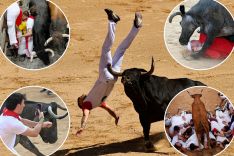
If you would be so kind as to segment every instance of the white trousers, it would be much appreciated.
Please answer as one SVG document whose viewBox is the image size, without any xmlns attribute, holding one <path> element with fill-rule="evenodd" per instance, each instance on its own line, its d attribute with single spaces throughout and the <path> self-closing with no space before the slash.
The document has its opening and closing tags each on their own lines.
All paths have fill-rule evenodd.
<svg viewBox="0 0 234 156">
<path fill-rule="evenodd" d="M 24 37 L 23 36 L 19 42 L 19 45 L 18 54 L 21 55 L 28 53 L 30 53 L 31 54 L 33 50 L 33 38 L 31 37 L 28 38 L 28 50 L 26 47 L 26 38 Z"/>
<path fill-rule="evenodd" d="M 95 84 L 91 90 L 88 94 L 84 102 L 87 101 L 91 102 L 93 108 L 100 106 L 103 101 L 108 97 L 113 89 L 114 85 L 117 80 L 117 77 L 114 77 L 107 69 L 107 65 L 108 63 L 112 64 L 113 70 L 119 72 L 121 69 L 123 58 L 123 56 L 125 52 L 129 47 L 139 31 L 139 29 L 133 26 L 131 30 L 127 36 L 118 47 L 113 57 L 113 59 L 111 55 L 111 48 L 115 39 L 115 35 L 116 23 L 112 22 L 108 22 L 108 32 L 102 48 L 102 52 L 99 65 L 99 77 Z"/>
<path fill-rule="evenodd" d="M 17 41 L 16 32 L 16 27 L 15 29 L 16 24 L 16 20 L 20 12 L 20 8 L 18 4 L 17 3 L 16 1 L 15 3 L 14 3 L 10 6 L 8 7 L 7 12 L 7 20 L 8 32 L 10 44 L 11 45 L 18 43 Z"/>
<path fill-rule="evenodd" d="M 115 78 L 115 82 L 117 79 L 111 74 L 110 74 L 106 67 L 108 63 L 112 64 L 112 67 L 114 71 L 120 72 L 122 64 L 123 58 L 125 52 L 129 47 L 139 31 L 139 29 L 133 26 L 131 30 L 127 36 L 121 43 L 118 47 L 112 59 L 111 52 L 111 48 L 113 44 L 115 39 L 115 35 L 116 23 L 114 22 L 109 22 L 108 25 L 108 32 L 106 38 L 102 47 L 102 52 L 100 61 L 99 66 L 99 80 L 101 81 L 114 80 Z"/>
</svg>

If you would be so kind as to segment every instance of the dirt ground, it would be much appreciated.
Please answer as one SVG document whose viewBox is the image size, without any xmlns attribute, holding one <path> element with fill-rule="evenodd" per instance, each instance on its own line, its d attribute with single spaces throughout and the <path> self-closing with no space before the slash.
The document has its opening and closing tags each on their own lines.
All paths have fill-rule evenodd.
<svg viewBox="0 0 234 156">
<path fill-rule="evenodd" d="M 206 108 L 207 111 L 212 111 L 210 112 L 215 113 L 215 108 L 220 104 L 221 100 L 219 96 L 218 95 L 219 92 L 211 88 L 203 87 L 194 87 L 196 88 L 192 88 L 188 89 L 188 90 L 190 93 L 191 94 L 200 94 L 203 88 L 201 100 L 204 104 Z M 187 90 L 182 92 L 181 92 L 173 99 L 168 107 L 167 112 L 168 113 L 170 113 L 170 116 L 175 116 L 173 115 L 177 114 L 178 108 L 182 109 L 183 110 L 187 110 L 192 112 L 192 106 L 193 100 L 187 92 Z M 202 154 L 205 156 L 215 155 L 216 154 L 222 151 L 220 148 L 214 148 L 210 149 L 205 149 L 201 151 L 191 152 L 189 151 L 185 153 L 191 156 L 195 156 L 198 154 Z"/>
<path fill-rule="evenodd" d="M 82 113 L 76 104 L 76 98 L 83 93 L 87 93 L 93 85 L 98 75 L 98 66 L 102 44 L 107 32 L 107 19 L 103 9 L 108 7 L 113 9 L 120 15 L 121 19 L 117 26 L 117 34 L 115 43 L 112 49 L 115 50 L 118 45 L 127 34 L 131 27 L 135 11 L 142 11 L 144 25 L 140 32 L 125 55 L 123 63 L 123 69 L 134 67 L 139 67 L 149 69 L 152 55 L 155 59 L 155 69 L 154 74 L 171 78 L 187 77 L 198 80 L 221 91 L 233 101 L 234 99 L 234 88 L 232 87 L 234 78 L 233 64 L 234 58 L 230 57 L 223 65 L 208 71 L 196 71 L 187 69 L 176 63 L 167 51 L 164 41 L 164 25 L 168 15 L 175 6 L 182 1 L 178 0 L 100 0 L 96 1 L 90 0 L 81 0 L 77 1 L 63 0 L 54 0 L 66 14 L 70 23 L 71 31 L 71 41 L 68 50 L 60 61 L 50 68 L 41 71 L 33 72 L 22 70 L 14 66 L 2 56 L 0 59 L 1 70 L 0 71 L 0 99 L 4 99 L 14 90 L 20 87 L 30 85 L 38 85 L 47 87 L 53 89 L 64 100 L 68 107 L 71 115 L 71 128 L 68 139 L 55 155 L 139 155 L 180 155 L 170 145 L 164 134 L 163 121 L 152 124 L 151 129 L 151 138 L 158 150 L 154 153 L 145 153 L 143 147 L 142 128 L 140 125 L 137 113 L 135 112 L 131 102 L 124 93 L 123 87 L 119 79 L 106 103 L 113 107 L 120 116 L 119 126 L 114 126 L 114 120 L 103 110 L 98 108 L 92 111 L 86 130 L 78 139 L 75 134 L 80 124 L 80 120 Z M 234 14 L 234 5 L 232 0 L 220 0 L 231 10 Z M 11 0 L 0 2 L 0 10 L 2 11 L 13 1 Z M 233 143 L 222 155 L 227 156 L 231 155 L 234 149 Z M 5 147 L 1 145 L 0 155 L 10 155 Z"/>
<path fill-rule="evenodd" d="M 169 18 L 166 22 L 165 29 L 165 39 L 167 47 L 170 53 L 175 60 L 182 65 L 189 68 L 196 69 L 208 69 L 216 66 L 220 64 L 226 60 L 224 59 L 216 59 L 216 60 L 203 57 L 198 59 L 194 59 L 189 56 L 186 45 L 185 47 L 181 45 L 180 46 L 179 39 L 181 32 L 181 27 L 179 23 L 181 20 L 181 16 L 175 16 L 173 19 L 172 23 L 169 23 Z M 187 1 L 180 3 L 184 5 L 185 5 L 185 11 L 187 11 L 199 1 L 200 0 L 187 0 Z M 199 33 L 196 31 L 200 30 L 199 29 L 195 30 L 193 36 L 192 34 L 191 40 L 198 40 L 199 38 Z M 172 13 L 180 11 L 179 10 L 179 4 L 172 12 Z"/>
</svg>

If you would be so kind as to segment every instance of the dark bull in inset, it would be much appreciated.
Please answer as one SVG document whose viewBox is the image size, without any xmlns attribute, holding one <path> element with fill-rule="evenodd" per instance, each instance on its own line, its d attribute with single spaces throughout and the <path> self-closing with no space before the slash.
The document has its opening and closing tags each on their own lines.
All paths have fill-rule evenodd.
<svg viewBox="0 0 234 156">
<path fill-rule="evenodd" d="M 200 0 L 197 4 L 193 6 L 190 10 L 186 12 L 185 10 L 185 6 L 183 5 L 180 6 L 180 12 L 176 12 L 172 14 L 169 18 L 169 22 L 171 23 L 173 18 L 179 14 L 182 18 L 180 24 L 182 28 L 182 31 L 180 36 L 179 41 L 181 45 L 187 45 L 189 41 L 190 38 L 195 30 L 199 27 L 200 27 L 200 33 L 203 33 L 207 35 L 207 38 L 202 48 L 199 52 L 191 54 L 195 57 L 199 57 L 202 56 L 206 49 L 210 47 L 216 37 L 227 36 L 229 36 L 234 35 L 234 23 L 233 19 L 231 15 L 227 10 L 227 9 L 217 2 L 213 0 Z"/>
</svg>

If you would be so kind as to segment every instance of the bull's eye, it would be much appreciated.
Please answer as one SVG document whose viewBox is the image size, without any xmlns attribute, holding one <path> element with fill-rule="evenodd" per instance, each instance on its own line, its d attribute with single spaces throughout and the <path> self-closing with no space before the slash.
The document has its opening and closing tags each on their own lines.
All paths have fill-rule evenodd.
<svg viewBox="0 0 234 156">
<path fill-rule="evenodd" d="M 179 22 L 180 24 L 181 26 L 181 22 Z"/>
</svg>

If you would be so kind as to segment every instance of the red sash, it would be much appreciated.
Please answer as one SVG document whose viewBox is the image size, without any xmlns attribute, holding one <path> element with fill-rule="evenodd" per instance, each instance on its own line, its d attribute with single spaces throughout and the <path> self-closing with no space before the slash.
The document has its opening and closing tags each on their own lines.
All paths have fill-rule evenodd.
<svg viewBox="0 0 234 156">
<path fill-rule="evenodd" d="M 91 110 L 92 108 L 92 103 L 88 101 L 85 101 L 82 105 L 82 110 L 86 109 Z"/>
<path fill-rule="evenodd" d="M 16 20 L 16 25 L 19 26 L 21 24 L 22 20 L 23 13 L 21 8 L 20 7 L 20 12 Z"/>
<path fill-rule="evenodd" d="M 19 114 L 16 113 L 7 109 L 8 108 L 4 108 L 3 112 L 3 116 L 11 116 L 19 120 L 20 122 L 20 118 Z"/>
</svg>

